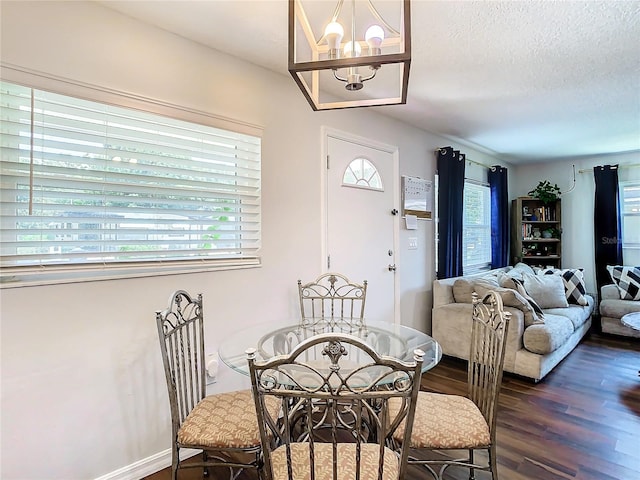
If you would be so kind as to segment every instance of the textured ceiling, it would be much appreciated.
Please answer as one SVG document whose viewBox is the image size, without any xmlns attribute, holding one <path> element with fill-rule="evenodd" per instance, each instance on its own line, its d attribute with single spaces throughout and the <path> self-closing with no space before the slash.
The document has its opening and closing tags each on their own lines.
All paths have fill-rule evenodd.
<svg viewBox="0 0 640 480">
<path fill-rule="evenodd" d="M 423 129 L 454 139 L 460 139 L 514 163 L 545 161 L 560 158 L 640 150 L 640 1 L 440 1 L 412 0 L 412 58 L 407 105 L 375 107 L 379 112 L 401 119 Z M 188 1 L 137 0 L 99 2 L 105 6 L 213 48 L 247 60 L 287 76 L 287 0 L 238 0 Z M 325 0 L 332 12 L 334 3 L 329 0 Z"/>
</svg>

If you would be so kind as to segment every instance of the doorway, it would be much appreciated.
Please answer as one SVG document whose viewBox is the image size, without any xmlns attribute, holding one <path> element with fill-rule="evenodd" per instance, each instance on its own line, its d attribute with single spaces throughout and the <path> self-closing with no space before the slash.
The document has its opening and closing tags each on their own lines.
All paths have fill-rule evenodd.
<svg viewBox="0 0 640 480">
<path fill-rule="evenodd" d="M 399 322 L 398 280 L 396 275 L 399 215 L 398 210 L 398 148 L 333 130 L 324 129 L 325 193 L 325 220 L 324 271 L 332 271 L 344 274 L 356 284 L 368 280 L 365 318 L 369 321 Z"/>
</svg>

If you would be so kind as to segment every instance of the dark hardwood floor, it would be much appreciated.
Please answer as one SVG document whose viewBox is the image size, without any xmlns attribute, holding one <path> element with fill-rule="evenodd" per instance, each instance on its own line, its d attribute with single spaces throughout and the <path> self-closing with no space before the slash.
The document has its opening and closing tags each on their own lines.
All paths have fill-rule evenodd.
<svg viewBox="0 0 640 480">
<path fill-rule="evenodd" d="M 592 335 L 584 341 L 539 384 L 505 373 L 500 399 L 498 418 L 498 469 L 501 480 L 640 480 L 640 355 L 640 342 L 616 337 Z M 423 375 L 423 390 L 464 395 L 466 386 L 466 362 L 445 358 L 435 368 Z M 446 480 L 467 480 L 469 474 L 463 469 L 449 469 Z M 179 476 L 180 480 L 202 479 L 202 470 L 182 470 Z M 411 467 L 408 478 L 412 480 L 426 480 L 432 478 L 416 467 Z M 143 480 L 170 480 L 170 468 L 147 477 Z M 251 472 L 244 472 L 237 480 L 255 480 L 258 476 Z M 484 472 L 476 472 L 476 479 L 481 480 L 491 478 Z M 229 477 L 213 473 L 211 480 L 221 480 Z"/>
</svg>

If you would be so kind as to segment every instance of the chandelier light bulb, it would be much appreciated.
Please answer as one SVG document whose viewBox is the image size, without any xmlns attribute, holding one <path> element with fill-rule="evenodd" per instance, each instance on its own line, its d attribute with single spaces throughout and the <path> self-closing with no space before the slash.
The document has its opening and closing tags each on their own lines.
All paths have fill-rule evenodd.
<svg viewBox="0 0 640 480">
<path fill-rule="evenodd" d="M 374 24 L 368 28 L 365 34 L 365 40 L 369 47 L 371 55 L 380 55 L 381 51 L 380 47 L 384 39 L 384 30 L 378 25 Z"/>
<path fill-rule="evenodd" d="M 340 46 L 341 41 L 344 35 L 344 30 L 340 23 L 336 22 L 330 22 L 326 27 L 324 33 L 324 37 L 326 41 L 329 48 L 329 58 L 332 59 L 337 58 L 339 54 Z"/>
<path fill-rule="evenodd" d="M 362 48 L 359 42 L 352 42 L 350 41 L 345 45 L 344 50 L 344 56 L 348 58 L 351 57 L 351 58 L 360 56 L 362 51 Z M 355 44 L 355 49 L 354 47 Z"/>
</svg>

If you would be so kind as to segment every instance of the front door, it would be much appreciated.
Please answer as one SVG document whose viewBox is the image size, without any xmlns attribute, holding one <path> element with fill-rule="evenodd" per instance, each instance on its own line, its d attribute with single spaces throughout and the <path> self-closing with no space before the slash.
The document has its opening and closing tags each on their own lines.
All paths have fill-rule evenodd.
<svg viewBox="0 0 640 480">
<path fill-rule="evenodd" d="M 365 315 L 367 321 L 399 322 L 396 295 L 395 267 L 396 263 L 396 234 L 398 221 L 396 200 L 397 196 L 397 149 L 368 140 L 334 132 L 325 132 L 327 158 L 326 183 L 326 271 L 341 273 L 356 283 L 368 280 Z"/>
</svg>

